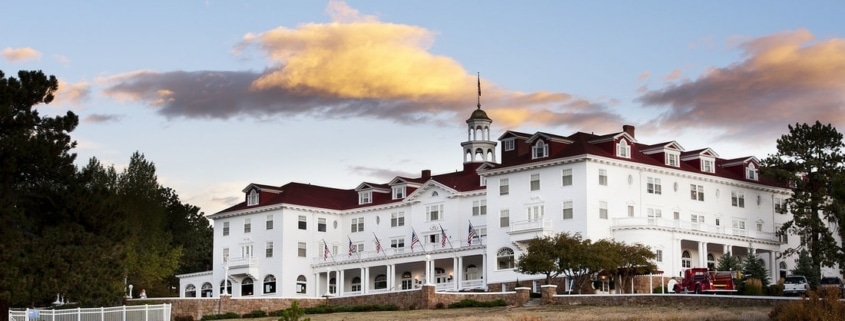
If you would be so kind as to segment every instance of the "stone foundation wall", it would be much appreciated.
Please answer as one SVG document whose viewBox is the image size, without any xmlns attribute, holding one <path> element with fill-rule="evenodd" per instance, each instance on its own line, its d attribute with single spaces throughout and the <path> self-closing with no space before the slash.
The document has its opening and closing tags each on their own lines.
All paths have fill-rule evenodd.
<svg viewBox="0 0 845 321">
<path fill-rule="evenodd" d="M 772 307 L 778 303 L 796 299 L 798 298 L 780 297 L 759 297 L 737 296 L 693 295 L 667 294 L 644 294 L 640 295 L 558 295 L 550 298 L 543 297 L 544 304 L 568 305 L 623 306 L 675 306 L 682 307 L 687 306 L 691 307 L 700 306 L 728 306 L 733 307 L 756 306 Z"/>
</svg>

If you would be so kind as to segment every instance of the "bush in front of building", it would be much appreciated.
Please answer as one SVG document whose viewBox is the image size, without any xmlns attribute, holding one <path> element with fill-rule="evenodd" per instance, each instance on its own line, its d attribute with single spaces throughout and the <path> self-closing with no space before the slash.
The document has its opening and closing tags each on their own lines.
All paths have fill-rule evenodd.
<svg viewBox="0 0 845 321">
<path fill-rule="evenodd" d="M 463 300 L 449 304 L 448 308 L 455 308 L 478 307 L 490 307 L 507 306 L 507 304 L 503 299 L 499 299 L 492 301 L 485 301 L 483 302 L 471 299 L 463 299 Z"/>
<path fill-rule="evenodd" d="M 306 314 L 320 314 L 344 312 L 361 312 L 384 311 L 396 311 L 400 308 L 394 304 L 385 304 L 381 305 L 375 304 L 370 305 L 356 305 L 352 306 L 342 305 L 322 305 L 305 308 L 304 310 Z"/>
<path fill-rule="evenodd" d="M 749 278 L 744 281 L 744 285 L 742 291 L 743 294 L 748 295 L 760 296 L 764 295 L 762 280 L 755 278 Z"/>
<path fill-rule="evenodd" d="M 834 321 L 845 320 L 845 302 L 839 300 L 838 294 L 833 291 L 829 291 L 822 296 L 817 291 L 808 291 L 807 297 L 803 300 L 784 302 L 777 304 L 769 314 L 770 319 L 776 321 L 802 321 L 806 320 L 821 321 Z"/>
<path fill-rule="evenodd" d="M 267 313 L 265 311 L 261 310 L 254 310 L 250 312 L 242 315 L 242 318 L 255 318 L 266 317 L 267 315 Z"/>
<path fill-rule="evenodd" d="M 234 312 L 226 312 L 228 313 L 220 314 L 215 314 L 205 315 L 200 319 L 203 321 L 219 320 L 228 319 L 238 319 L 242 317 L 238 314 Z"/>
<path fill-rule="evenodd" d="M 784 285 L 782 284 L 771 284 L 767 289 L 767 295 L 772 296 L 783 296 L 784 294 Z"/>
</svg>

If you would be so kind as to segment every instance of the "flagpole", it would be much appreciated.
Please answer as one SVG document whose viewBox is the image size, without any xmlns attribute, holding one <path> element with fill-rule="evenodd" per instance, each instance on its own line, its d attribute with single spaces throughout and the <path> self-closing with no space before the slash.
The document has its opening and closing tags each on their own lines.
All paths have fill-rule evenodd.
<svg viewBox="0 0 845 321">
<path fill-rule="evenodd" d="M 427 254 L 427 252 L 424 245 L 419 238 L 419 235 L 416 233 L 414 228 L 412 226 L 412 235 L 417 237 L 417 240 L 420 245 L 422 249 L 424 254 Z M 413 252 L 413 247 L 414 241 L 412 236 L 411 247 Z"/>
<path fill-rule="evenodd" d="M 446 235 L 444 229 L 442 228 L 442 224 L 439 224 L 439 225 L 441 232 L 441 237 L 445 237 Z M 447 236 L 446 239 L 448 242 L 450 246 L 450 249 L 454 250 L 454 248 L 451 241 Z"/>
</svg>

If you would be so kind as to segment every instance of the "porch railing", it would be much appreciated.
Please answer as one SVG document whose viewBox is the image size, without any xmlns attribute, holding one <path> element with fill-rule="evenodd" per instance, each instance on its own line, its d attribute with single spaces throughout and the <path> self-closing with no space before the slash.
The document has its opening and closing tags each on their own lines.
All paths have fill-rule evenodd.
<svg viewBox="0 0 845 321">
<path fill-rule="evenodd" d="M 617 218 L 613 219 L 613 228 L 630 227 L 656 227 L 670 229 L 678 231 L 698 231 L 727 236 L 737 236 L 769 241 L 778 241 L 778 236 L 774 233 L 713 225 L 702 223 L 660 218 L 648 217 L 630 217 L 626 218 Z"/>
<path fill-rule="evenodd" d="M 160 304 L 158 305 L 144 305 L 111 307 L 89 308 L 63 309 L 9 309 L 9 321 L 169 321 L 171 318 L 171 304 Z"/>
</svg>

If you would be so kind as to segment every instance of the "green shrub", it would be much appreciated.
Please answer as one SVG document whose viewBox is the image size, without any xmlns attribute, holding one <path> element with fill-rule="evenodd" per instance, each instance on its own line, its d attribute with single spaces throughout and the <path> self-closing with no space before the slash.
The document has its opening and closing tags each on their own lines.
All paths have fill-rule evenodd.
<svg viewBox="0 0 845 321">
<path fill-rule="evenodd" d="M 769 314 L 770 319 L 776 321 L 802 321 L 806 320 L 823 321 L 845 320 L 845 302 L 839 301 L 838 294 L 833 291 L 828 291 L 822 299 L 817 291 L 809 291 L 805 300 L 784 302 L 777 304 Z"/>
<path fill-rule="evenodd" d="M 304 310 L 306 314 L 321 314 L 341 312 L 360 312 L 383 311 L 395 311 L 399 310 L 399 307 L 393 304 L 389 304 L 379 305 L 374 304 L 372 305 L 360 305 L 352 306 L 336 305 L 332 306 L 326 305 L 321 305 L 313 307 L 305 308 Z"/>
<path fill-rule="evenodd" d="M 664 289 L 662 285 L 660 286 L 655 287 L 652 289 L 652 293 L 656 294 L 660 294 L 664 293 Z"/>
<path fill-rule="evenodd" d="M 201 320 L 206 321 L 216 320 L 233 319 L 240 319 L 241 317 L 240 315 L 234 312 L 228 312 L 224 314 L 220 314 L 206 315 L 201 318 Z"/>
<path fill-rule="evenodd" d="M 297 301 L 293 301 L 288 309 L 282 310 L 281 317 L 278 321 L 310 321 L 310 318 L 301 319 L 305 314 L 305 310 L 299 306 Z"/>
<path fill-rule="evenodd" d="M 193 316 L 189 315 L 176 315 L 178 316 L 174 316 L 173 319 L 175 321 L 194 321 Z"/>
<path fill-rule="evenodd" d="M 260 310 L 254 310 L 250 312 L 243 315 L 242 314 L 242 318 L 255 318 L 266 317 L 267 315 L 268 314 L 264 311 Z"/>
<path fill-rule="evenodd" d="M 783 284 L 771 284 L 767 289 L 767 295 L 772 296 L 783 296 L 784 294 L 784 288 Z"/>
<path fill-rule="evenodd" d="M 499 299 L 492 301 L 486 301 L 482 302 L 471 299 L 463 299 L 463 300 L 449 304 L 448 308 L 455 308 L 478 307 L 488 307 L 507 306 L 507 304 L 503 299 Z"/>
</svg>

